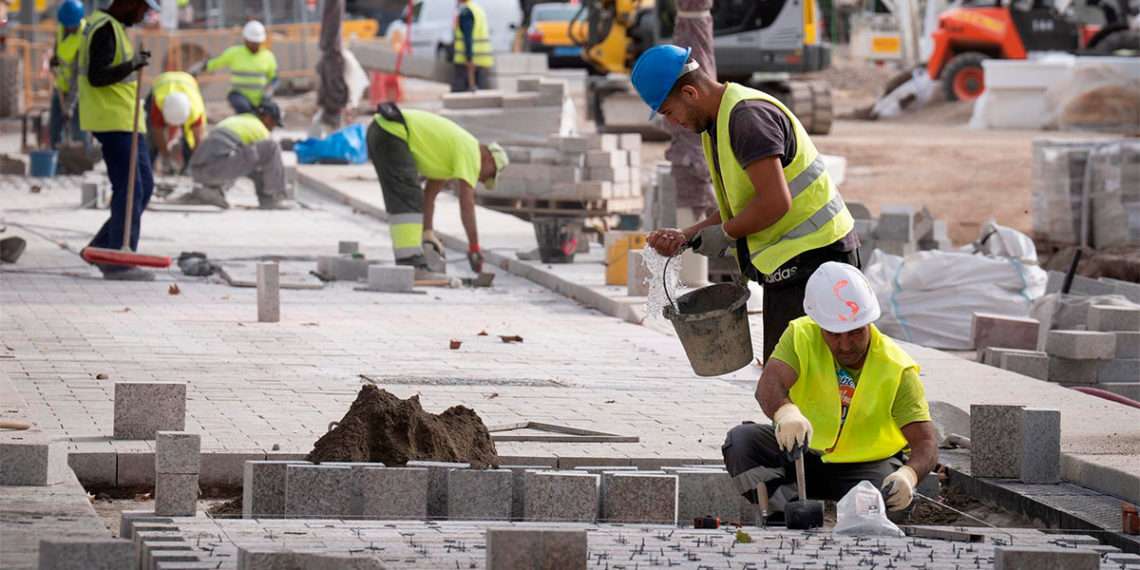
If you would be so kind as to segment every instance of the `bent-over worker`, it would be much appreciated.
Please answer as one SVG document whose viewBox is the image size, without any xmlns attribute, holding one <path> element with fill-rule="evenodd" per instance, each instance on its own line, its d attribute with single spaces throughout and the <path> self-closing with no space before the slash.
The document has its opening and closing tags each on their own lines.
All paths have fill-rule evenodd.
<svg viewBox="0 0 1140 570">
<path fill-rule="evenodd" d="M 838 500 L 863 479 L 882 489 L 889 511 L 908 508 L 920 481 L 936 466 L 938 459 L 937 441 L 917 363 L 906 352 L 873 325 L 880 315 L 880 306 L 865 276 L 855 266 L 826 261 L 808 278 L 803 308 L 807 315 L 792 321 L 780 339 L 757 384 L 755 397 L 764 413 L 772 419 L 774 426 L 745 422 L 729 431 L 721 452 L 738 491 L 756 504 L 758 486 L 763 484 L 770 499 L 769 512 L 782 512 L 788 501 L 796 495 L 793 458 L 803 452 L 808 497 L 815 499 Z"/>
<path fill-rule="evenodd" d="M 509 162 L 506 151 L 496 143 L 481 144 L 473 135 L 449 119 L 427 111 L 399 109 L 395 104 L 387 103 L 379 106 L 367 133 L 368 155 L 377 173 L 389 218 L 390 230 L 397 264 L 415 267 L 422 278 L 431 274 L 423 248 L 432 246 L 441 257 L 445 248 L 432 230 L 436 197 L 450 182 L 457 186 L 461 218 L 468 241 L 468 262 L 475 273 L 483 272 L 483 257 L 479 243 L 475 211 L 475 186 L 481 182 L 490 191 Z M 426 186 L 421 190 L 420 176 L 427 179 Z"/>
<path fill-rule="evenodd" d="M 271 130 L 283 124 L 282 110 L 274 103 L 267 100 L 253 113 L 240 114 L 226 118 L 214 127 L 195 151 L 190 162 L 191 176 L 195 184 L 188 201 L 211 204 L 223 208 L 230 207 L 224 193 L 238 178 L 247 177 L 254 181 L 260 209 L 284 209 L 287 195 L 285 170 L 283 165 L 280 145 L 271 136 Z"/>
<path fill-rule="evenodd" d="M 149 154 L 152 166 L 160 155 L 169 165 L 174 156 L 171 142 L 175 142 L 177 130 L 181 130 L 180 150 L 181 166 L 174 171 L 185 171 L 195 148 L 204 136 L 207 119 L 205 105 L 196 79 L 188 73 L 179 71 L 161 73 L 155 80 L 146 101 L 146 109 L 148 121 Z"/>
</svg>

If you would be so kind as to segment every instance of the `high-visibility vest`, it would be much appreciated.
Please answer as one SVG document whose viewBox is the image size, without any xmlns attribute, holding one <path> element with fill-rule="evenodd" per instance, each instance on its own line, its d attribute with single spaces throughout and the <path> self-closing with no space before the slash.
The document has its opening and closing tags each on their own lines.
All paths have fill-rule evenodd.
<svg viewBox="0 0 1140 570">
<path fill-rule="evenodd" d="M 62 94 L 68 93 L 71 87 L 72 73 L 72 66 L 75 61 L 82 42 L 86 22 L 85 18 L 79 22 L 77 31 L 70 34 L 66 33 L 64 26 L 58 26 L 56 31 L 55 54 L 60 62 L 55 71 L 55 81 L 56 89 Z"/>
<path fill-rule="evenodd" d="M 492 67 L 494 62 L 487 19 L 484 10 L 472 0 L 468 0 L 464 5 L 471 11 L 474 20 L 472 31 L 472 47 L 473 63 L 479 67 Z M 467 40 L 459 26 L 457 17 L 455 28 L 454 57 L 454 63 L 466 63 L 466 44 Z"/>
<path fill-rule="evenodd" d="M 115 66 L 134 58 L 134 47 L 121 23 L 104 11 L 96 10 L 92 15 L 84 31 L 78 55 L 79 69 L 79 103 L 80 126 L 82 130 L 91 132 L 132 131 L 132 119 L 134 115 L 138 88 L 137 74 L 133 73 L 114 84 L 102 87 L 93 87 L 87 79 L 91 36 L 104 26 L 111 26 L 116 39 L 116 50 L 110 66 Z M 137 127 L 139 133 L 146 133 L 145 121 L 140 112 Z"/>
<path fill-rule="evenodd" d="M 739 102 L 747 100 L 761 100 L 773 104 L 788 117 L 793 127 L 797 150 L 794 158 L 783 170 L 792 199 L 790 210 L 775 223 L 746 237 L 752 264 L 763 274 L 770 274 L 792 258 L 804 252 L 828 245 L 842 238 L 854 229 L 854 221 L 825 167 L 823 160 L 807 132 L 792 112 L 775 98 L 767 93 L 728 82 L 718 110 L 715 130 L 717 137 L 716 149 L 718 162 L 714 161 L 711 137 L 705 132 L 701 136 L 722 220 L 727 221 L 744 210 L 757 194 L 752 182 L 732 151 L 729 123 L 732 111 Z M 719 173 L 714 166 L 719 162 Z"/>
<path fill-rule="evenodd" d="M 264 90 L 276 76 L 277 70 L 277 61 L 273 53 L 263 46 L 257 53 L 253 53 L 244 44 L 230 47 L 218 57 L 208 61 L 206 69 L 210 71 L 224 67 L 229 69 L 231 77 L 231 89 L 242 94 L 255 106 L 260 105 L 263 98 Z"/>
<path fill-rule="evenodd" d="M 248 113 L 230 116 L 219 123 L 215 129 L 226 131 L 235 135 L 243 145 L 253 144 L 270 138 L 270 131 L 256 114 Z"/>
<path fill-rule="evenodd" d="M 841 403 L 835 359 L 823 338 L 820 327 L 809 317 L 801 317 L 790 322 L 785 334 L 793 334 L 794 347 L 799 363 L 799 375 L 788 395 L 813 426 L 809 448 L 822 452 L 822 461 L 830 463 L 849 463 L 877 461 L 891 457 L 907 447 L 907 441 L 892 417 L 892 407 L 905 370 L 912 369 L 918 372 L 918 364 L 891 339 L 880 332 L 874 325 L 870 325 L 871 340 L 868 353 L 844 422 L 841 423 Z"/>
<path fill-rule="evenodd" d="M 200 119 L 204 125 L 206 121 L 206 108 L 196 79 L 188 73 L 179 71 L 161 73 L 153 82 L 152 91 L 155 105 L 160 111 L 164 108 L 166 97 L 175 92 L 185 94 L 190 102 L 190 113 L 186 122 L 182 125 L 184 136 L 191 149 L 197 145 L 193 135 L 192 125 L 197 124 Z"/>
</svg>

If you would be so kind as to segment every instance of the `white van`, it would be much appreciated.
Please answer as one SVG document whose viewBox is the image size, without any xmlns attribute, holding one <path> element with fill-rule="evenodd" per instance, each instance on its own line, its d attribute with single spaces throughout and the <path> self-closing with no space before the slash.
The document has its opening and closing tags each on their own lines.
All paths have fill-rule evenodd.
<svg viewBox="0 0 1140 570">
<path fill-rule="evenodd" d="M 418 0 L 414 3 L 411 42 L 413 53 L 420 55 L 433 52 L 439 59 L 451 60 L 455 20 L 458 12 L 458 2 L 454 0 Z M 523 18 L 518 0 L 475 0 L 485 11 L 490 31 L 492 48 L 496 52 L 510 52 L 514 42 L 516 30 Z M 391 23 L 384 34 L 391 38 L 393 33 L 402 34 L 406 33 L 407 8 L 400 20 Z"/>
</svg>

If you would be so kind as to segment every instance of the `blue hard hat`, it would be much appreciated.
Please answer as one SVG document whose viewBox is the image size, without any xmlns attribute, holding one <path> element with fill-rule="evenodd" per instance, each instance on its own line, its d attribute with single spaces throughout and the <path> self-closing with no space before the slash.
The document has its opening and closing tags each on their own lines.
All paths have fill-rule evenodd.
<svg viewBox="0 0 1140 570">
<path fill-rule="evenodd" d="M 640 97 L 651 109 L 650 119 L 656 114 L 668 96 L 677 80 L 681 76 L 692 49 L 669 44 L 654 46 L 643 53 L 636 62 L 631 74 L 631 80 Z"/>
<path fill-rule="evenodd" d="M 65 0 L 59 7 L 57 11 L 57 19 L 59 24 L 67 28 L 77 27 L 83 18 L 85 12 L 82 3 L 77 0 Z"/>
<path fill-rule="evenodd" d="M 156 11 L 161 11 L 161 5 L 159 0 L 145 0 L 145 2 L 151 10 Z"/>
</svg>

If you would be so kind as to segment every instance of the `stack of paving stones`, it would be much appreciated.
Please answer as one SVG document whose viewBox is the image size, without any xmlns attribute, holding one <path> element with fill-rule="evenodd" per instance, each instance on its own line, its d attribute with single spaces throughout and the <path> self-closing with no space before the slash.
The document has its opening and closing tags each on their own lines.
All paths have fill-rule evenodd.
<svg viewBox="0 0 1140 570">
<path fill-rule="evenodd" d="M 626 134 L 595 134 L 576 136 L 551 135 L 543 140 L 532 141 L 525 144 L 505 144 L 511 163 L 497 182 L 495 190 L 487 196 L 517 198 L 523 197 L 556 200 L 618 200 L 640 202 L 642 195 L 640 171 L 641 157 L 641 138 L 638 133 Z"/>
<path fill-rule="evenodd" d="M 486 90 L 475 92 L 446 94 L 443 98 L 443 109 L 440 114 L 457 123 L 481 141 L 542 141 L 551 135 L 574 132 L 577 119 L 572 105 L 564 105 L 567 100 L 567 82 L 536 77 L 518 78 L 513 89 L 506 85 L 500 90 Z"/>
<path fill-rule="evenodd" d="M 879 218 L 874 218 L 865 206 L 856 202 L 847 202 L 848 208 L 855 220 L 855 227 L 862 243 L 861 248 L 866 254 L 862 259 L 867 259 L 871 251 L 878 249 L 893 255 L 904 256 L 920 251 L 935 250 L 948 250 L 953 247 L 948 235 L 948 227 L 945 221 L 936 219 L 927 208 L 904 204 L 892 204 L 882 205 Z"/>
<path fill-rule="evenodd" d="M 156 435 L 155 468 L 156 479 L 155 492 L 155 514 L 161 516 L 194 516 L 199 492 L 200 454 L 200 435 L 191 433 L 170 431 L 159 431 Z"/>
<path fill-rule="evenodd" d="M 1061 416 L 1058 410 L 1033 408 L 1011 405 L 972 405 L 970 409 L 971 451 L 971 474 L 976 477 L 1020 480 L 1025 483 L 1054 484 L 1061 481 Z"/>
</svg>

